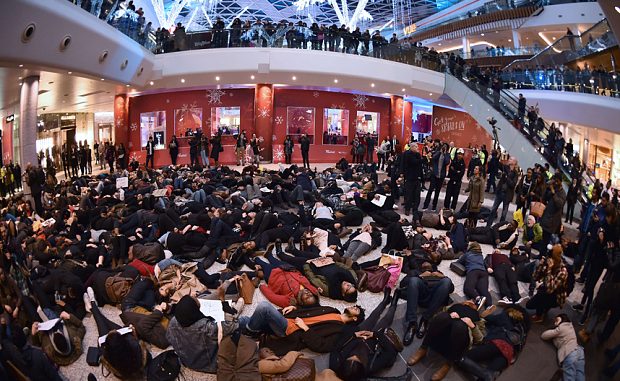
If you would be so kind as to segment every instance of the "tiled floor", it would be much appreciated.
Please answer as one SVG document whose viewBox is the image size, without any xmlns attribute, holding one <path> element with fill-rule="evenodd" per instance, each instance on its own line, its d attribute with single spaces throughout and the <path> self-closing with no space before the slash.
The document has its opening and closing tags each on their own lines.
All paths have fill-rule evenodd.
<svg viewBox="0 0 620 381">
<path fill-rule="evenodd" d="M 535 325 L 529 335 L 527 345 L 515 364 L 510 367 L 498 378 L 503 381 L 521 380 L 534 381 L 549 381 L 557 368 L 555 350 L 551 345 L 541 341 L 539 336 L 543 329 L 544 325 Z M 85 380 L 88 374 L 92 372 L 99 380 L 103 379 L 101 368 L 91 367 L 86 364 L 85 353 L 80 359 L 70 366 L 61 369 L 63 376 L 69 380 Z M 433 372 L 441 364 L 441 359 L 436 355 L 431 354 L 423 361 L 412 368 L 415 374 L 414 380 L 429 380 Z M 600 373 L 601 358 L 600 354 L 601 350 L 595 342 L 586 347 L 588 355 L 588 380 L 597 380 Z M 462 286 L 464 279 L 449 270 L 449 261 L 444 261 L 440 266 L 441 270 L 452 279 L 456 289 L 452 296 L 454 300 L 459 301 L 463 300 Z M 362 305 L 368 313 L 376 306 L 381 299 L 381 294 L 374 294 L 367 291 L 359 295 L 358 304 Z M 96 327 L 91 315 L 84 319 L 87 331 L 83 347 L 87 348 L 95 344 L 97 338 Z M 400 300 L 393 327 L 402 336 L 405 301 Z M 183 375 L 185 380 L 216 380 L 215 376 L 192 371 L 184 368 Z M 256 291 L 253 304 L 245 307 L 242 315 L 250 315 L 256 305 L 262 301 L 266 300 L 260 291 Z M 112 320 L 120 323 L 119 309 L 109 306 L 103 307 L 103 313 Z M 404 361 L 397 360 L 396 365 L 384 374 L 394 376 L 404 373 L 405 367 Z M 308 356 L 314 357 L 319 370 L 327 367 L 327 355 L 319 355 L 309 352 Z M 347 306 L 347 303 L 323 298 L 321 303 L 341 309 Z M 416 339 L 413 344 L 403 351 L 402 356 L 406 359 L 416 350 L 421 341 Z M 467 378 L 457 371 L 453 370 L 447 375 L 446 380 L 466 380 Z M 569 303 L 573 303 L 581 297 L 579 284 L 569 298 Z M 381 249 L 377 249 L 361 259 L 363 261 L 378 258 Z M 495 300 L 497 300 L 497 287 L 492 279 L 490 285 Z M 221 270 L 224 266 L 216 263 L 208 272 L 215 272 Z M 492 207 L 492 195 L 488 195 L 483 205 Z M 491 245 L 482 245 L 483 254 L 491 253 Z M 519 284 L 522 295 L 527 295 L 527 285 Z M 467 199 L 464 193 L 459 198 L 459 206 Z M 156 348 L 151 346 L 151 350 L 154 355 L 160 351 Z M 443 193 L 441 193 L 439 206 L 443 205 Z M 276 165 L 267 165 L 266 168 L 276 168 Z M 513 204 L 508 215 L 512 217 Z M 609 342 L 618 343 L 617 337 Z M 327 165 L 317 165 L 322 170 Z M 370 218 L 366 217 L 364 222 L 370 222 Z M 111 376 L 106 379 L 111 380 L 115 377 Z M 428 229 L 434 233 L 439 232 Z M 403 212 L 400 206 L 399 212 Z"/>
</svg>

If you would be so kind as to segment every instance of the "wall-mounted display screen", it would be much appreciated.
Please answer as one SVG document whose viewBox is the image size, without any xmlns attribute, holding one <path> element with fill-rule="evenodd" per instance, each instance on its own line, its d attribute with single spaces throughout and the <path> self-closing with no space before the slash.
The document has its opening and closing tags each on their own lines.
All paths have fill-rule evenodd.
<svg viewBox="0 0 620 381">
<path fill-rule="evenodd" d="M 324 110 L 323 136 L 323 144 L 347 145 L 348 141 L 349 111 L 342 109 L 328 109 L 330 108 Z"/>
<path fill-rule="evenodd" d="M 166 149 L 166 111 L 154 111 L 156 112 L 140 113 L 140 142 L 142 149 L 145 149 L 149 136 L 153 136 L 156 150 Z"/>
<path fill-rule="evenodd" d="M 219 133 L 222 135 L 238 135 L 240 131 L 241 112 L 240 107 L 213 107 L 211 110 L 212 125 L 211 130 L 212 135 L 216 135 Z"/>
</svg>

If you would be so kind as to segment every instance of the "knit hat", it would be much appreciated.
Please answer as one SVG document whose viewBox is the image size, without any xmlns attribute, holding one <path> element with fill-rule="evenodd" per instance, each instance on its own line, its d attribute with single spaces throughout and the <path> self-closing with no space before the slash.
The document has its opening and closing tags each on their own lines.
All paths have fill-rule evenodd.
<svg viewBox="0 0 620 381">
<path fill-rule="evenodd" d="M 482 251 L 480 246 L 479 243 L 475 242 L 470 242 L 468 246 L 468 250 L 469 252 L 473 252 L 478 254 L 482 254 Z"/>
</svg>

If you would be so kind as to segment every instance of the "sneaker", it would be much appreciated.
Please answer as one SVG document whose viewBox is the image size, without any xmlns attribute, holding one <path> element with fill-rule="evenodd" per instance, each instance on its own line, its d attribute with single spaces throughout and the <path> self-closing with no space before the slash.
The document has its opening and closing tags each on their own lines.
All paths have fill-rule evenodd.
<svg viewBox="0 0 620 381">
<path fill-rule="evenodd" d="M 476 302 L 475 302 L 477 306 L 477 310 L 480 311 L 483 307 L 486 301 L 486 297 L 480 297 L 480 296 L 476 298 Z"/>
<path fill-rule="evenodd" d="M 90 298 L 88 294 L 88 293 L 85 292 L 83 295 L 83 298 L 85 309 L 88 313 L 91 313 L 92 311 L 91 299 Z"/>
<path fill-rule="evenodd" d="M 526 303 L 528 300 L 529 302 L 530 297 L 528 296 L 524 296 L 526 297 L 522 297 L 515 303 L 521 305 L 519 304 Z"/>
<path fill-rule="evenodd" d="M 512 304 L 512 300 L 511 299 L 507 297 L 502 297 L 498 302 L 499 305 L 505 305 Z"/>
<path fill-rule="evenodd" d="M 92 288 L 93 287 L 88 287 L 86 291 L 91 302 L 98 306 L 94 291 Z"/>
</svg>

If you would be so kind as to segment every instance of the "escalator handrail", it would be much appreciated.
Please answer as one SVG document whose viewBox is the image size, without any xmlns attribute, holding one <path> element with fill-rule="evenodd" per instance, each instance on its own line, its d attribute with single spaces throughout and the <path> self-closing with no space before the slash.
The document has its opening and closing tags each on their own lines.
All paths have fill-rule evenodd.
<svg viewBox="0 0 620 381">
<path fill-rule="evenodd" d="M 538 57 L 543 55 L 551 49 L 555 48 L 560 44 L 569 39 L 579 38 L 589 33 L 595 28 L 599 27 L 600 24 L 607 22 L 607 18 L 603 18 L 603 19 L 593 25 L 584 32 L 577 35 L 570 36 L 566 35 L 555 41 L 555 42 L 543 49 L 533 56 L 527 59 L 518 59 L 513 61 L 506 66 L 503 70 L 509 70 L 513 65 L 518 64 L 522 62 L 534 62 Z"/>
</svg>

